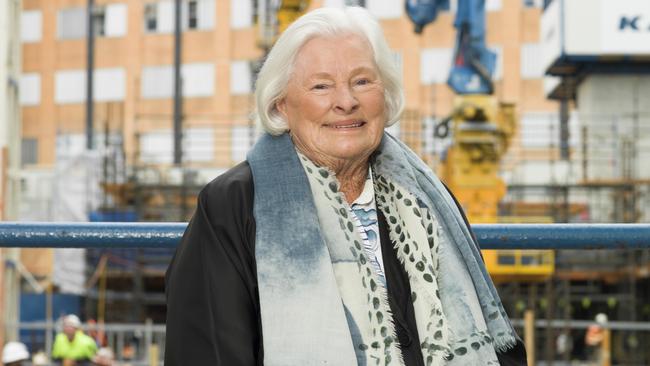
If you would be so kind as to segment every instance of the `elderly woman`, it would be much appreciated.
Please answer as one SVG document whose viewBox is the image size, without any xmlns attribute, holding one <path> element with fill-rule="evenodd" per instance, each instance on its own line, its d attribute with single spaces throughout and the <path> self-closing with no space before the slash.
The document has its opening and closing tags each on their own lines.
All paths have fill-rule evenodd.
<svg viewBox="0 0 650 366">
<path fill-rule="evenodd" d="M 403 144 L 383 131 L 398 120 L 404 104 L 399 72 L 377 22 L 362 8 L 330 9 L 315 10 L 297 20 L 281 36 L 269 54 L 259 74 L 256 87 L 256 118 L 266 131 L 248 155 L 247 160 L 214 180 L 201 191 L 197 208 L 167 273 L 168 318 L 165 366 L 194 365 L 476 365 L 525 364 L 525 354 L 482 263 L 476 243 L 460 209 L 446 189 L 420 159 Z"/>
</svg>

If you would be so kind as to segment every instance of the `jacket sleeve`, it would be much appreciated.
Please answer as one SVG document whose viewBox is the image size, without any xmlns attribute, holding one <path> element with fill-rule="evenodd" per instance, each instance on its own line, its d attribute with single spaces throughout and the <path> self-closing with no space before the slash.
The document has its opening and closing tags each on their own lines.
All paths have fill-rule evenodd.
<svg viewBox="0 0 650 366">
<path fill-rule="evenodd" d="M 254 262 L 251 239 L 254 241 L 254 225 L 251 221 L 248 205 L 252 205 L 252 192 L 247 192 L 242 186 L 226 179 L 216 179 L 202 190 L 199 196 L 197 208 L 167 271 L 166 279 L 167 312 L 165 358 L 165 366 L 208 365 L 249 366 L 256 365 L 260 346 L 260 329 L 258 324 Z"/>
</svg>

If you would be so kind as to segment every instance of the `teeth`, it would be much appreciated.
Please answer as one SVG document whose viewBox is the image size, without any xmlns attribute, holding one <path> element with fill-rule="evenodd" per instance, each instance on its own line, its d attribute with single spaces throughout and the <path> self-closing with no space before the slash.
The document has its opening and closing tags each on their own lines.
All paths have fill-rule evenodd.
<svg viewBox="0 0 650 366">
<path fill-rule="evenodd" d="M 341 126 L 335 126 L 335 128 L 354 128 L 359 127 L 363 124 L 362 123 L 358 123 L 356 124 L 347 125 Z"/>
</svg>

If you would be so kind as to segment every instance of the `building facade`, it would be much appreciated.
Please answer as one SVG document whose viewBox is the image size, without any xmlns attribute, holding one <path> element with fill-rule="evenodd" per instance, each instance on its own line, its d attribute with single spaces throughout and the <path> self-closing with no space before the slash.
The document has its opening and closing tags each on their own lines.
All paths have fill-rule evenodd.
<svg viewBox="0 0 650 366">
<path fill-rule="evenodd" d="M 96 31 L 94 85 L 95 112 L 94 125 L 97 147 L 102 145 L 105 130 L 123 148 L 126 165 L 150 164 L 167 165 L 172 164 L 173 52 L 173 1 L 97 0 L 94 21 Z M 205 179 L 243 160 L 255 134 L 249 118 L 255 68 L 263 54 L 258 45 L 258 33 L 255 20 L 258 0 L 188 0 L 183 3 L 183 38 L 182 67 L 184 143 L 184 163 L 207 172 Z M 21 83 L 23 165 L 43 168 L 54 167 L 58 155 L 83 151 L 85 137 L 86 13 L 84 0 L 25 0 L 23 7 L 22 45 L 24 56 Z M 412 25 L 405 14 L 403 1 L 369 1 L 365 6 L 379 18 L 397 60 L 402 66 L 407 103 L 407 109 L 399 130 L 403 139 L 423 155 L 435 153 L 434 143 L 423 130 L 432 130 L 433 119 L 442 118 L 451 110 L 453 94 L 445 84 L 450 68 L 454 44 L 453 11 L 444 13 L 420 35 L 414 34 Z M 555 112 L 556 106 L 544 98 L 539 57 L 539 23 L 541 8 L 533 1 L 511 0 L 488 0 L 487 43 L 497 54 L 496 93 L 501 100 L 517 103 L 521 115 Z M 340 5 L 343 1 L 311 1 L 311 7 Z"/>
</svg>

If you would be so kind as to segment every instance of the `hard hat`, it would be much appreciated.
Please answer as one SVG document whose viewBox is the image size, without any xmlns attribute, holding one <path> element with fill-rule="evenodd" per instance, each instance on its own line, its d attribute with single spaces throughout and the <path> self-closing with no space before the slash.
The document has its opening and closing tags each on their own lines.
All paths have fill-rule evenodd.
<svg viewBox="0 0 650 366">
<path fill-rule="evenodd" d="M 20 342 L 8 342 L 4 347 L 2 355 L 2 360 L 3 364 L 6 364 L 29 359 L 29 354 L 26 345 Z"/>
<path fill-rule="evenodd" d="M 101 347 L 97 352 L 93 358 L 93 362 L 97 363 L 99 365 L 111 365 L 114 360 L 114 355 L 113 351 L 109 348 L 105 347 Z"/>
<path fill-rule="evenodd" d="M 602 313 L 598 313 L 595 318 L 596 323 L 597 323 L 602 326 L 603 325 L 604 325 L 608 322 L 608 318 L 606 314 Z"/>
<path fill-rule="evenodd" d="M 50 363 L 47 356 L 46 356 L 44 352 L 40 351 L 33 355 L 32 362 L 33 366 L 45 366 L 50 364 Z"/>
<path fill-rule="evenodd" d="M 63 325 L 66 326 L 70 326 L 76 328 L 80 328 L 81 326 L 81 322 L 79 318 L 75 315 L 71 314 L 66 316 L 63 319 Z"/>
</svg>

